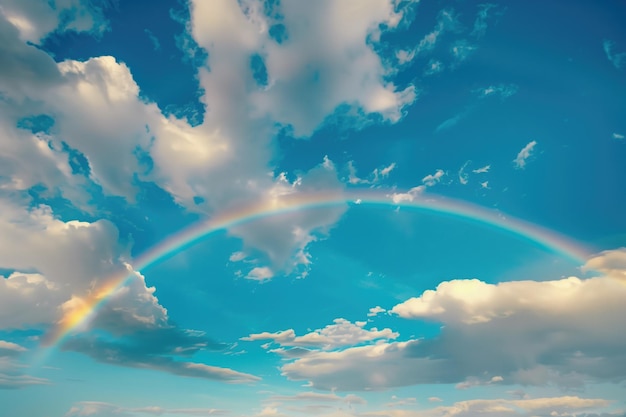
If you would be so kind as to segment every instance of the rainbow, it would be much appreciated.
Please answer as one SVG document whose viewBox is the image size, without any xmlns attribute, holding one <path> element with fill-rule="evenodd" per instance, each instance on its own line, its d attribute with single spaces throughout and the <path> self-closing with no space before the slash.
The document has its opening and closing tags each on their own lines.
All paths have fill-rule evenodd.
<svg viewBox="0 0 626 417">
<path fill-rule="evenodd" d="M 87 321 L 107 299 L 128 281 L 136 271 L 143 271 L 205 239 L 216 232 L 272 216 L 278 216 L 297 211 L 327 208 L 347 208 L 354 205 L 380 206 L 416 210 L 447 215 L 474 222 L 512 234 L 546 250 L 564 257 L 580 265 L 584 264 L 592 252 L 581 244 L 558 233 L 528 222 L 505 215 L 500 212 L 458 200 L 440 197 L 427 197 L 408 194 L 391 194 L 373 190 L 335 193 L 330 192 L 299 194 L 293 197 L 287 196 L 260 204 L 254 204 L 219 214 L 194 224 L 168 237 L 139 256 L 122 272 L 110 277 L 88 297 L 81 299 L 44 340 L 44 345 L 52 348 L 60 346 L 65 339 Z"/>
</svg>

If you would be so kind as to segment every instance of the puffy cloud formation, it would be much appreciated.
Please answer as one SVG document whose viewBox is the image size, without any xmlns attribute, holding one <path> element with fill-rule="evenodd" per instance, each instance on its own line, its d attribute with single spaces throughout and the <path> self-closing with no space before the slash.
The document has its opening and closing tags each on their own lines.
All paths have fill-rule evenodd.
<svg viewBox="0 0 626 417">
<path fill-rule="evenodd" d="M 164 116 L 156 105 L 139 97 L 139 89 L 128 67 L 111 57 L 96 57 L 83 62 L 69 60 L 57 64 L 44 52 L 24 42 L 38 42 L 53 30 L 102 31 L 101 10 L 96 2 L 70 0 L 50 5 L 32 1 L 5 3 L 0 18 L 1 55 L 4 62 L 0 84 L 4 97 L 0 104 L 1 155 L 0 188 L 20 192 L 42 184 L 50 195 L 58 193 L 82 209 L 94 211 L 85 185 L 98 184 L 106 195 L 122 196 L 134 203 L 142 181 L 155 182 L 186 208 L 212 214 L 244 205 L 262 204 L 281 199 L 281 195 L 318 189 L 339 193 L 343 187 L 332 164 L 327 162 L 290 182 L 281 174 L 273 175 L 273 142 L 277 125 L 288 127 L 295 136 L 308 136 L 338 110 L 360 123 L 372 117 L 396 123 L 416 97 L 414 86 L 396 87 L 391 80 L 392 68 L 380 58 L 375 47 L 382 31 L 397 29 L 406 17 L 406 2 L 374 0 L 356 6 L 331 2 L 282 2 L 267 9 L 258 1 L 190 2 L 189 35 L 209 53 L 208 67 L 198 68 L 205 114 L 203 122 L 195 127 L 178 118 Z M 302 212 L 279 224 L 269 220 L 238 228 L 231 233 L 243 239 L 248 252 L 261 251 L 267 264 L 247 272 L 250 279 L 268 279 L 280 272 L 305 274 L 309 261 L 306 247 L 338 221 L 342 208 Z M 45 129 L 15 127 L 34 117 L 45 117 L 49 122 Z M 386 166 L 379 174 L 386 177 L 392 168 Z M 345 17 L 350 15 L 351 25 L 342 24 Z M 241 30 L 229 30 L 234 22 Z"/>
<path fill-rule="evenodd" d="M 490 284 L 474 279 L 443 282 L 434 290 L 429 290 L 394 307 L 390 312 L 404 318 L 433 321 L 443 324 L 440 334 L 432 338 L 399 342 L 382 341 L 373 345 L 351 347 L 333 351 L 312 351 L 284 365 L 281 370 L 289 379 L 308 380 L 317 388 L 348 390 L 379 389 L 416 384 L 441 383 L 461 383 L 468 386 L 492 383 L 539 385 L 554 384 L 565 387 L 581 386 L 588 381 L 623 381 L 626 377 L 626 334 L 622 318 L 626 311 L 626 286 L 623 281 L 622 250 L 605 252 L 589 261 L 592 268 L 605 269 L 609 276 L 584 279 L 572 277 L 551 281 L 515 281 Z"/>
<path fill-rule="evenodd" d="M 165 408 L 156 406 L 136 407 L 124 407 L 109 403 L 93 401 L 85 401 L 74 404 L 65 415 L 65 417 L 80 417 L 84 416 L 103 417 L 107 417 L 113 415 L 120 417 L 147 416 L 151 415 L 158 416 L 178 415 L 197 416 L 217 416 L 229 414 L 227 411 L 218 409 L 208 408 Z"/>
<path fill-rule="evenodd" d="M 399 334 L 387 328 L 380 330 L 374 328 L 367 330 L 364 327 L 367 322 L 359 322 L 353 323 L 345 319 L 339 318 L 334 320 L 334 324 L 328 325 L 324 328 L 313 331 L 302 336 L 296 336 L 295 331 L 292 329 L 281 331 L 274 333 L 265 332 L 256 334 L 252 334 L 241 339 L 248 341 L 256 341 L 269 340 L 283 347 L 318 347 L 324 350 L 328 350 L 346 346 L 350 346 L 382 339 L 386 340 L 398 338 Z"/>
</svg>

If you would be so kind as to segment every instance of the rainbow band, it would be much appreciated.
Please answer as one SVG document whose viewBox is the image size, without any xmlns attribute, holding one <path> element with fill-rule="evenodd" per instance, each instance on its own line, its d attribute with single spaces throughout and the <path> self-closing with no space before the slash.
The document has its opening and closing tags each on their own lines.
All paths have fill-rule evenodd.
<svg viewBox="0 0 626 417">
<path fill-rule="evenodd" d="M 192 225 L 162 241 L 135 259 L 131 268 L 104 281 L 100 288 L 84 300 L 81 306 L 72 314 L 71 318 L 65 318 L 47 339 L 47 345 L 52 347 L 59 346 L 68 335 L 88 319 L 110 296 L 133 276 L 133 270 L 138 271 L 144 270 L 180 252 L 206 238 L 215 232 L 267 217 L 303 210 L 359 205 L 394 207 L 416 209 L 427 212 L 445 214 L 462 219 L 469 220 L 504 231 L 525 239 L 549 251 L 565 257 L 581 265 L 589 258 L 591 251 L 580 244 L 555 232 L 525 221 L 504 215 L 500 212 L 457 200 L 438 197 L 427 198 L 411 196 L 407 193 L 404 201 L 393 201 L 392 196 L 378 191 L 362 191 L 343 193 L 312 193 L 293 197 L 284 196 L 277 200 L 262 204 L 252 205 L 229 211 Z"/>
</svg>

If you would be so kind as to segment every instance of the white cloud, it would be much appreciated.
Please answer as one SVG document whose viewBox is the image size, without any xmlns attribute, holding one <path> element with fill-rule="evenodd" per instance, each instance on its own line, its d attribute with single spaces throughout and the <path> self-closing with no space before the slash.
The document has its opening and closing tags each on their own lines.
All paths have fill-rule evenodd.
<svg viewBox="0 0 626 417">
<path fill-rule="evenodd" d="M 23 365 L 18 362 L 19 358 L 27 349 L 21 345 L 11 342 L 0 340 L 0 390 L 5 389 L 19 389 L 34 385 L 49 384 L 48 380 L 27 375 L 23 373 Z"/>
<path fill-rule="evenodd" d="M 85 416 L 102 417 L 107 417 L 113 415 L 123 417 L 131 417 L 141 415 L 152 415 L 159 416 L 163 415 L 167 416 L 172 415 L 205 416 L 219 416 L 229 414 L 229 411 L 210 408 L 165 408 L 157 406 L 135 407 L 125 407 L 109 403 L 93 401 L 82 401 L 73 405 L 64 417 L 81 417 Z"/>
<path fill-rule="evenodd" d="M 412 62 L 419 54 L 433 50 L 442 34 L 448 31 L 453 31 L 457 30 L 459 26 L 457 18 L 452 10 L 443 10 L 439 12 L 435 28 L 421 39 L 417 46 L 411 49 L 405 50 L 400 50 L 396 52 L 396 58 L 400 65 L 406 64 Z M 430 65 L 432 71 L 433 67 L 434 66 Z M 437 68 L 437 72 L 441 69 Z"/>
<path fill-rule="evenodd" d="M 288 347 L 318 347 L 324 350 L 329 350 L 352 345 L 380 340 L 386 340 L 398 338 L 399 334 L 394 332 L 387 328 L 380 330 L 376 328 L 372 328 L 368 330 L 364 328 L 366 322 L 359 322 L 353 323 L 342 318 L 334 319 L 334 323 L 325 327 L 308 333 L 302 336 L 296 336 L 295 331 L 291 329 L 274 333 L 265 332 L 257 334 L 252 334 L 241 339 L 248 341 L 271 340 L 281 346 Z"/>
<path fill-rule="evenodd" d="M 91 32 L 97 35 L 107 29 L 107 24 L 102 14 L 102 7 L 98 7 L 95 2 L 87 2 L 79 0 L 58 0 L 52 3 L 43 1 L 23 0 L 4 0 L 0 10 L 0 14 L 18 29 L 22 40 L 38 44 L 50 33 L 56 30 L 62 31 Z M 106 3 L 100 2 L 101 6 Z"/>
<path fill-rule="evenodd" d="M 438 169 L 434 174 L 430 174 L 426 176 L 422 179 L 422 183 L 427 187 L 431 187 L 440 182 L 442 176 L 445 175 L 444 171 L 440 169 Z"/>
<path fill-rule="evenodd" d="M 379 306 L 377 306 L 369 309 L 369 311 L 367 315 L 369 317 L 373 317 L 378 315 L 379 314 L 386 312 L 386 309 L 383 308 Z"/>
<path fill-rule="evenodd" d="M 515 167 L 518 169 L 522 169 L 526 166 L 526 162 L 528 158 L 532 155 L 534 149 L 537 144 L 537 142 L 533 140 L 526 145 L 518 154 L 514 161 Z"/>
<path fill-rule="evenodd" d="M 583 271 L 594 271 L 602 273 L 609 277 L 626 281 L 626 248 L 624 247 L 614 250 L 604 251 L 589 259 L 582 268 Z"/>
<path fill-rule="evenodd" d="M 348 172 L 349 170 L 348 182 L 353 185 L 362 184 L 369 184 L 374 185 L 387 178 L 391 172 L 395 169 L 397 163 L 393 162 L 389 164 L 389 165 L 374 169 L 367 178 L 362 178 L 358 177 L 356 168 L 353 161 L 348 161 Z"/>
<path fill-rule="evenodd" d="M 268 401 L 279 402 L 304 402 L 302 401 L 310 402 L 333 403 L 362 404 L 366 404 L 366 401 L 362 398 L 353 394 L 349 394 L 345 396 L 341 396 L 334 393 L 306 392 L 302 392 L 297 394 L 289 396 L 283 395 L 274 395 L 269 397 Z"/>
<path fill-rule="evenodd" d="M 477 174 L 480 173 L 486 173 L 490 171 L 491 165 L 487 165 L 480 168 L 472 170 L 472 172 Z"/>
<path fill-rule="evenodd" d="M 412 188 L 407 192 L 403 193 L 393 193 L 389 196 L 394 203 L 399 203 L 407 201 L 412 202 L 421 195 L 426 189 L 435 185 L 440 182 L 441 178 L 446 174 L 442 169 L 437 169 L 435 173 L 426 175 L 422 180 L 422 185 L 417 186 Z"/>
<path fill-rule="evenodd" d="M 613 139 L 621 140 L 625 138 L 626 137 L 622 134 L 618 133 L 613 133 L 612 135 Z"/>
<path fill-rule="evenodd" d="M 429 409 L 417 410 L 395 410 L 375 411 L 364 414 L 368 416 L 407 417 L 480 417 L 484 416 L 495 417 L 517 417 L 521 416 L 528 417 L 537 417 L 586 415 L 590 416 L 595 414 L 583 413 L 587 411 L 600 412 L 610 406 L 610 401 L 599 398 L 583 398 L 576 396 L 562 396 L 560 397 L 548 397 L 517 400 L 505 399 L 476 399 L 456 402 L 451 405 L 444 405 Z M 605 414 L 609 416 L 619 417 L 618 414 Z"/>
<path fill-rule="evenodd" d="M 254 267 L 248 274 L 246 277 L 247 279 L 259 281 L 265 281 L 269 280 L 274 277 L 274 272 L 268 267 Z"/>
<path fill-rule="evenodd" d="M 614 51 L 615 46 L 615 42 L 611 40 L 603 40 L 603 48 L 608 60 L 611 62 L 616 69 L 622 69 L 626 64 L 626 52 L 622 52 L 616 53 Z"/>
<path fill-rule="evenodd" d="M 621 319 L 626 313 L 626 287 L 623 283 L 624 249 L 604 253 L 590 261 L 588 268 L 605 270 L 609 276 L 584 279 L 573 277 L 551 281 L 514 281 L 490 284 L 474 279 L 442 282 L 435 290 L 429 290 L 394 307 L 391 312 L 403 318 L 438 322 L 442 324 L 441 333 L 431 338 L 394 342 L 382 340 L 374 344 L 346 348 L 339 351 L 312 350 L 282 366 L 283 374 L 292 380 L 307 380 L 315 387 L 322 389 L 355 390 L 386 389 L 391 387 L 433 383 L 504 384 L 544 385 L 553 384 L 563 387 L 579 387 L 588 382 L 626 381 L 626 332 L 615 331 L 624 327 Z"/>
<path fill-rule="evenodd" d="M 466 185 L 469 181 L 469 174 L 467 174 L 465 170 L 467 167 L 471 162 L 471 161 L 467 160 L 461 167 L 458 172 L 458 177 L 459 181 L 462 185 Z"/>
</svg>

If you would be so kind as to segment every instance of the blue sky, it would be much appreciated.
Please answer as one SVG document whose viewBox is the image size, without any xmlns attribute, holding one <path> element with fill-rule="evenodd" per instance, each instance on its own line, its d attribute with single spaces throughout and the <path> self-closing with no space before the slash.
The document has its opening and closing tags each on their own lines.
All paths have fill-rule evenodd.
<svg viewBox="0 0 626 417">
<path fill-rule="evenodd" d="M 626 5 L 611 1 L 504 2 L 367 0 L 361 1 L 162 0 L 0 0 L 0 416 L 319 416 L 330 417 L 529 416 L 624 416 L 626 412 L 626 107 Z M 144 269 L 140 260 L 194 225 L 226 218 L 246 219 L 169 252 Z M 303 205 L 323 196 L 334 204 Z"/>
</svg>

